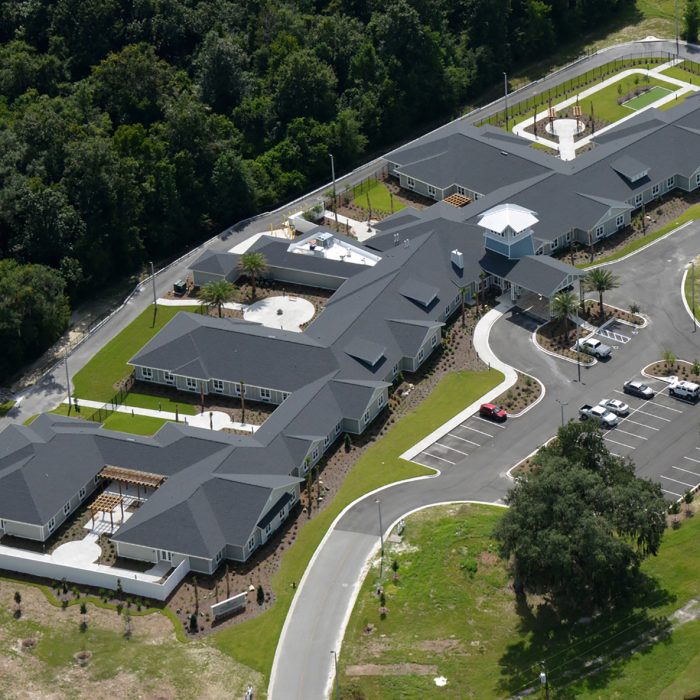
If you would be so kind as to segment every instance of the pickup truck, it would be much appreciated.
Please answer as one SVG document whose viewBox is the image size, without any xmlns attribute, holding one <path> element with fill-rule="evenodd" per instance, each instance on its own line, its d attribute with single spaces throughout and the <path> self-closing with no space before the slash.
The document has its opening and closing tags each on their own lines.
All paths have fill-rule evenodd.
<svg viewBox="0 0 700 700">
<path fill-rule="evenodd" d="M 610 357 L 612 353 L 612 348 L 599 340 L 592 338 L 587 338 L 578 341 L 577 344 L 579 350 L 584 351 L 596 357 L 601 359 Z"/>
<path fill-rule="evenodd" d="M 597 421 L 603 428 L 613 428 L 618 425 L 619 421 L 617 416 L 602 406 L 593 406 L 586 404 L 579 409 L 579 415 L 581 420 L 591 419 Z"/>
</svg>

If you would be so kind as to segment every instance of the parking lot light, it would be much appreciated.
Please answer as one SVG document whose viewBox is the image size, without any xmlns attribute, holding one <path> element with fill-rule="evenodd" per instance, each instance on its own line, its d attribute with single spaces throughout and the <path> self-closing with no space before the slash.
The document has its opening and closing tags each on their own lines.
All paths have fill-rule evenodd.
<svg viewBox="0 0 700 700">
<path fill-rule="evenodd" d="M 555 401 L 560 404 L 561 412 L 561 425 L 562 429 L 565 425 L 564 412 L 564 407 L 568 405 L 568 402 L 562 401 L 559 399 L 557 399 L 555 397 Z"/>
</svg>

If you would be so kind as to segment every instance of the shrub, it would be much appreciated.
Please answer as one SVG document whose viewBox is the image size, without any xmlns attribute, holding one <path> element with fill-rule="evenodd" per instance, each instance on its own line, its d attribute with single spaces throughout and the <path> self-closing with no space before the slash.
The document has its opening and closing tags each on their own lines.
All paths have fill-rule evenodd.
<svg viewBox="0 0 700 700">
<path fill-rule="evenodd" d="M 265 599 L 265 595 L 264 590 L 261 584 L 259 584 L 257 588 L 256 599 L 258 605 L 262 605 L 263 604 Z"/>
<path fill-rule="evenodd" d="M 190 616 L 189 621 L 189 629 L 190 633 L 195 634 L 198 630 L 198 624 L 197 617 L 196 613 L 192 613 Z"/>
<path fill-rule="evenodd" d="M 691 369 L 692 374 L 697 375 L 695 376 L 700 375 L 700 362 L 696 359 L 695 359 L 692 364 Z"/>
<path fill-rule="evenodd" d="M 87 607 L 85 602 L 81 602 L 80 607 L 80 614 L 82 615 L 86 615 L 87 613 Z"/>
<path fill-rule="evenodd" d="M 640 311 L 640 307 L 636 302 L 632 302 L 630 305 L 629 309 L 631 314 L 638 314 Z"/>
</svg>

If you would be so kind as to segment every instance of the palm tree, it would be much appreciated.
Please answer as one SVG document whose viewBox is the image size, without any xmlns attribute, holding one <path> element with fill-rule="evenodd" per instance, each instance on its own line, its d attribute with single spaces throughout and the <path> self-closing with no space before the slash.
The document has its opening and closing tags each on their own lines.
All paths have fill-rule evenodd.
<svg viewBox="0 0 700 700">
<path fill-rule="evenodd" d="M 619 279 L 609 271 L 601 268 L 597 268 L 589 272 L 583 279 L 584 288 L 589 291 L 594 291 L 599 293 L 600 316 L 601 322 L 604 322 L 605 318 L 603 302 L 603 293 L 619 287 Z"/>
<path fill-rule="evenodd" d="M 575 314 L 578 308 L 579 301 L 576 295 L 572 292 L 560 292 L 554 296 L 551 302 L 551 310 L 556 319 L 563 324 L 565 337 L 568 333 L 569 327 L 569 317 Z"/>
<path fill-rule="evenodd" d="M 251 284 L 251 293 L 252 299 L 255 299 L 256 291 L 256 282 L 258 277 L 267 270 L 267 260 L 261 252 L 250 251 L 242 254 L 239 263 L 239 269 L 250 278 Z"/>
<path fill-rule="evenodd" d="M 224 279 L 213 281 L 203 286 L 199 293 L 199 300 L 201 305 L 211 308 L 217 308 L 219 317 L 222 317 L 222 308 L 224 304 L 231 301 L 235 295 L 235 289 L 234 285 Z"/>
</svg>

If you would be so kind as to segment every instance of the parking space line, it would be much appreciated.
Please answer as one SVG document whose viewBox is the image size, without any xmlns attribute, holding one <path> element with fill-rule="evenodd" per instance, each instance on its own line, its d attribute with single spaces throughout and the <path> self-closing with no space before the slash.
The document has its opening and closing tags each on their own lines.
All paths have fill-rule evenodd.
<svg viewBox="0 0 700 700">
<path fill-rule="evenodd" d="M 700 474 L 686 469 L 674 466 L 672 466 L 672 468 L 683 472 L 689 473 L 699 478 L 700 478 Z"/>
<path fill-rule="evenodd" d="M 648 402 L 647 402 L 664 409 L 677 413 L 683 413 L 683 411 L 657 402 L 653 400 Z"/>
<path fill-rule="evenodd" d="M 615 432 L 618 433 L 618 432 L 626 434 L 636 438 L 644 440 L 648 440 L 648 438 L 640 435 L 637 435 L 628 431 L 626 431 L 620 428 L 614 428 Z"/>
<path fill-rule="evenodd" d="M 426 451 L 422 453 L 430 457 L 444 461 L 450 464 L 454 465 L 456 463 L 449 460 L 439 456 L 433 454 Z"/>
<path fill-rule="evenodd" d="M 437 442 L 438 443 L 433 443 L 441 447 L 457 452 L 466 456 L 469 456 L 469 453 L 464 452 L 455 448 L 453 448 L 447 445 Z"/>
<path fill-rule="evenodd" d="M 452 432 L 448 434 L 449 436 L 465 442 L 474 446 L 479 447 L 481 443 L 477 443 L 473 441 L 463 438 L 453 433 Z"/>
<path fill-rule="evenodd" d="M 682 457 L 685 459 L 692 462 L 700 464 L 700 460 L 689 457 Z"/>
<path fill-rule="evenodd" d="M 472 416 L 475 418 L 485 423 L 486 423 L 492 427 L 495 427 L 505 431 L 506 427 L 494 423 L 494 421 L 485 419 L 479 416 Z"/>
<path fill-rule="evenodd" d="M 675 492 L 662 488 L 662 491 L 669 494 L 680 497 L 682 497 L 682 494 L 679 494 Z"/>
<path fill-rule="evenodd" d="M 661 429 L 655 427 L 626 418 L 621 422 L 627 422 L 642 426 L 643 427 L 658 431 Z"/>
<path fill-rule="evenodd" d="M 635 448 L 636 447 L 623 443 L 619 442 L 607 437 L 608 436 L 604 436 L 604 439 L 615 444 L 634 450 Z"/>
<path fill-rule="evenodd" d="M 479 430 L 462 424 L 462 425 L 458 426 L 461 427 L 493 438 L 494 436 L 484 431 Z"/>
<path fill-rule="evenodd" d="M 671 419 L 658 416 L 652 413 L 649 413 L 644 411 L 639 408 L 634 412 L 638 413 L 655 418 L 656 419 L 661 420 L 665 422 L 671 422 Z"/>
<path fill-rule="evenodd" d="M 660 478 L 663 478 L 692 488 L 695 484 L 690 484 L 664 475 L 660 475 Z"/>
<path fill-rule="evenodd" d="M 412 459 L 411 462 L 418 464 L 427 468 L 433 469 L 437 468 L 436 467 L 429 465 L 425 464 L 422 462 L 418 461 L 417 457 Z"/>
</svg>

